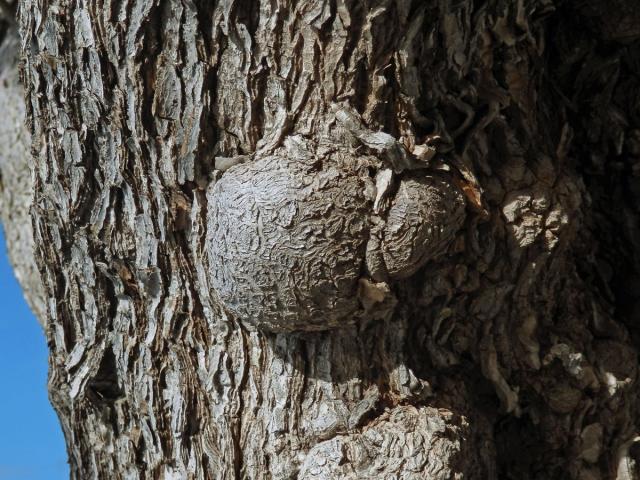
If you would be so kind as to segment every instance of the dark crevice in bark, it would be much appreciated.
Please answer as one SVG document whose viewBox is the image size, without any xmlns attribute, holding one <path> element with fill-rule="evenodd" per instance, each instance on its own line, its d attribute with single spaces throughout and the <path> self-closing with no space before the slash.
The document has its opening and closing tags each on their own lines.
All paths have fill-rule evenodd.
<svg viewBox="0 0 640 480">
<path fill-rule="evenodd" d="M 615 313 L 629 329 L 636 345 L 640 345 L 639 330 L 634 319 L 640 311 L 640 264 L 636 253 L 640 248 L 640 217 L 638 209 L 638 168 L 635 167 L 640 150 L 637 140 L 640 122 L 636 113 L 640 107 L 638 71 L 633 72 L 633 63 L 628 64 L 629 52 L 638 51 L 638 41 L 624 45 L 613 41 L 597 42 L 593 36 L 607 36 L 608 32 L 603 25 L 617 17 L 626 6 L 613 2 L 607 15 L 599 19 L 580 14 L 589 8 L 589 2 L 585 2 L 576 8 L 570 4 L 563 6 L 552 37 L 556 40 L 551 56 L 555 77 L 565 97 L 571 98 L 573 108 L 568 112 L 572 124 L 581 127 L 573 132 L 572 153 L 577 160 L 577 168 L 583 173 L 586 186 L 591 196 L 594 214 L 589 226 L 595 249 L 586 244 L 582 247 L 591 253 L 581 259 L 578 264 L 584 275 L 591 279 L 612 304 Z M 590 32 L 585 30 L 585 24 L 589 24 Z M 622 133 L 624 142 L 619 140 Z"/>
<path fill-rule="evenodd" d="M 563 466 L 548 457 L 543 445 L 547 442 L 540 434 L 538 429 L 528 417 L 519 418 L 509 417 L 504 417 L 495 424 L 494 433 L 496 444 L 497 456 L 500 460 L 498 468 L 498 479 L 503 480 L 515 480 L 525 478 L 538 478 L 542 475 L 550 480 L 563 478 Z"/>
<path fill-rule="evenodd" d="M 253 130 L 252 135 L 253 142 L 251 146 L 252 150 L 255 150 L 257 142 L 265 136 L 265 93 L 267 90 L 267 83 L 272 73 L 264 57 L 260 64 L 254 67 L 256 71 L 252 77 L 251 86 L 251 90 L 254 96 L 252 103 L 252 112 L 251 125 Z"/>
<path fill-rule="evenodd" d="M 87 382 L 88 397 L 94 401 L 99 408 L 102 404 L 111 405 L 119 399 L 123 397 L 124 393 L 119 385 L 118 374 L 115 357 L 112 349 L 108 347 L 103 353 L 101 362 L 98 370 L 91 380 Z M 117 422 L 114 422 L 114 426 L 117 426 Z"/>
<path fill-rule="evenodd" d="M 350 101 L 351 105 L 356 109 L 356 111 L 362 115 L 365 111 L 367 98 L 369 94 L 369 77 L 366 65 L 366 58 L 361 58 L 356 60 L 355 61 L 355 71 L 353 83 L 354 85 L 354 94 L 351 96 Z"/>
<path fill-rule="evenodd" d="M 143 84 L 145 93 L 140 99 L 139 112 L 140 110 L 140 123 L 144 130 L 135 133 L 138 135 L 147 135 L 152 138 L 157 135 L 155 117 L 153 112 L 154 108 L 155 94 L 157 86 L 158 63 L 162 50 L 161 29 L 157 26 L 162 25 L 163 8 L 153 5 L 149 13 L 144 19 L 140 34 L 144 48 L 139 49 L 137 59 L 140 70 L 138 77 Z"/>
</svg>

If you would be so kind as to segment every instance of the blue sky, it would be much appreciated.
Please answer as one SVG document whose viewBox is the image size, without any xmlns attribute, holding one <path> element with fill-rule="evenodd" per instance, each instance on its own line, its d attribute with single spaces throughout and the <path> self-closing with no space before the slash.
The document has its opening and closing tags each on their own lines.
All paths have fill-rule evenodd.
<svg viewBox="0 0 640 480">
<path fill-rule="evenodd" d="M 8 263 L 4 237 L 0 228 L 0 480 L 61 480 L 69 478 L 64 441 L 57 417 L 48 400 L 46 388 L 47 374 L 47 354 L 45 337 L 41 328 L 28 308 Z"/>
</svg>

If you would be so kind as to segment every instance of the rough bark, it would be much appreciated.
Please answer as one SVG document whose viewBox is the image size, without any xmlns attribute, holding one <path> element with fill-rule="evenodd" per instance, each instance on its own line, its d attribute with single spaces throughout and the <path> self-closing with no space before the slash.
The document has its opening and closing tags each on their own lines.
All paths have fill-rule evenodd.
<svg viewBox="0 0 640 480">
<path fill-rule="evenodd" d="M 637 422 L 638 254 L 637 164 L 640 157 L 639 12 L 626 2 L 526 0 L 504 1 L 278 0 L 76 2 L 22 0 L 20 18 L 34 167 L 34 236 L 46 299 L 51 360 L 50 393 L 63 425 L 74 478 L 325 478 L 521 478 L 636 479 Z M 360 224 L 348 236 L 330 230 L 321 246 L 303 212 L 320 212 L 339 204 L 326 225 L 341 216 Z M 397 207 L 402 198 L 458 198 L 463 191 L 467 211 L 457 215 L 457 200 L 414 216 L 410 207 Z M 389 240 L 408 242 L 401 275 L 388 270 Z M 302 195 L 298 174 L 280 177 L 276 159 L 305 169 L 313 194 Z M 331 301 L 319 305 L 313 288 L 348 271 L 347 281 L 323 290 Z M 233 203 L 236 176 L 251 184 L 256 196 Z M 263 194 L 274 190 L 298 209 L 271 208 Z M 285 262 L 269 262 L 252 242 L 264 240 Z M 346 263 L 309 265 L 333 255 L 336 240 Z M 219 280 L 222 259 L 243 264 Z M 443 232 L 437 239 L 422 231 L 425 217 Z M 276 215 L 263 231 L 256 211 Z M 294 281 L 301 295 L 273 291 Z M 434 194 L 425 194 L 429 178 L 442 179 Z M 332 306 L 346 298 L 353 301 L 340 309 L 340 323 Z M 330 169 L 340 169 L 351 182 L 336 181 Z M 335 189 L 331 203 L 321 195 Z M 289 251 L 297 246 L 314 256 Z"/>
</svg>

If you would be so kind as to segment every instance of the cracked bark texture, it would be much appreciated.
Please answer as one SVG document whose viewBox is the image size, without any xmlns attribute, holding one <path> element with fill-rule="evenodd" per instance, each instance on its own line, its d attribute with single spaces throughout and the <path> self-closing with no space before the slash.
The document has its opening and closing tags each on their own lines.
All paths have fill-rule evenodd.
<svg viewBox="0 0 640 480">
<path fill-rule="evenodd" d="M 639 264 L 640 66 L 640 11 L 628 2 L 540 0 L 492 1 L 383 0 L 65 1 L 21 0 L 19 15 L 28 116 L 32 135 L 35 254 L 44 288 L 50 357 L 49 391 L 65 432 L 73 479 L 219 479 L 519 478 L 629 479 L 638 477 L 637 373 Z M 337 158 L 365 157 L 378 188 L 405 175 L 446 175 L 467 200 L 463 224 L 451 231 L 445 250 L 406 278 L 390 280 L 385 312 L 327 332 L 271 333 L 251 327 L 224 308 L 214 286 L 215 221 L 227 214 L 215 188 L 238 168 L 261 175 L 254 165 L 283 151 L 295 162 L 293 145 L 303 141 L 314 160 L 331 164 Z"/>
</svg>

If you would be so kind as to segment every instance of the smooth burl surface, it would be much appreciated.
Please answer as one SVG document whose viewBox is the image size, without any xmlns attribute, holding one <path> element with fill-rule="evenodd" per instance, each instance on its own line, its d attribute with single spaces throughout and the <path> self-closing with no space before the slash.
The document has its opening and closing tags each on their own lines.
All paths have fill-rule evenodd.
<svg viewBox="0 0 640 480">
<path fill-rule="evenodd" d="M 462 225 L 465 217 L 465 200 L 461 192 L 451 182 L 432 174 L 422 172 L 418 174 L 406 175 L 399 183 L 397 191 L 385 216 L 384 225 L 381 229 L 381 248 L 387 273 L 393 279 L 405 279 L 414 274 L 430 260 L 437 257 L 443 253 Z"/>
<path fill-rule="evenodd" d="M 352 165 L 341 165 L 337 158 L 311 159 L 287 158 L 284 153 L 233 167 L 225 172 L 212 190 L 207 243 L 210 262 L 210 283 L 223 303 L 237 318 L 272 331 L 315 331 L 344 326 L 356 319 L 353 315 L 360 307 L 357 295 L 359 279 L 363 272 L 365 246 L 369 234 L 368 213 L 371 203 L 365 192 L 366 184 L 371 182 L 365 169 L 360 175 L 350 169 Z"/>
</svg>

